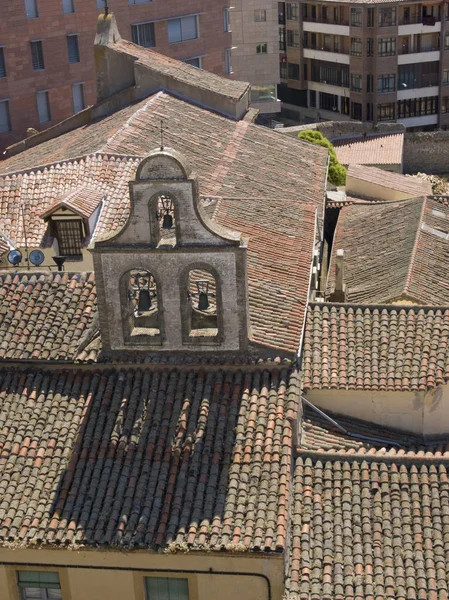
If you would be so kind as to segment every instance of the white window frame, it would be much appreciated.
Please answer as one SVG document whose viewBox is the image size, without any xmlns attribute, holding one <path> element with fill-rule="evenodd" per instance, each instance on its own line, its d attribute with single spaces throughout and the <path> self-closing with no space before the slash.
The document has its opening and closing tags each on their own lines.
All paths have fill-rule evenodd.
<svg viewBox="0 0 449 600">
<path fill-rule="evenodd" d="M 43 90 L 36 92 L 36 99 L 38 111 L 39 123 L 43 124 L 51 122 L 51 113 L 49 95 L 48 90 Z M 45 98 L 46 103 L 45 107 L 40 106 L 39 98 Z M 41 116 L 43 116 L 43 112 L 42 108 L 46 108 L 46 115 L 48 118 L 41 119 Z"/>
<path fill-rule="evenodd" d="M 193 14 L 195 15 L 190 15 L 167 20 L 168 38 L 169 44 L 181 43 L 186 41 L 190 41 L 195 39 L 199 39 L 200 35 L 199 22 L 199 14 Z M 185 38 L 183 36 L 183 21 L 187 19 L 195 19 L 196 35 L 195 37 L 191 37 Z M 170 38 L 170 23 L 174 23 L 175 21 L 179 21 L 180 28 L 180 32 L 181 36 L 179 40 L 171 41 Z"/>
<path fill-rule="evenodd" d="M 6 128 L 1 128 L 0 126 L 0 134 L 3 133 L 7 133 L 11 131 L 12 130 L 11 125 L 10 113 L 9 106 L 9 99 L 0 99 L 0 106 L 5 106 L 6 124 Z"/>
<path fill-rule="evenodd" d="M 72 100 L 74 112 L 74 114 L 80 112 L 85 109 L 86 105 L 85 106 L 84 91 L 84 82 L 78 82 L 72 84 Z M 75 100 L 75 92 L 74 94 L 75 89 L 80 89 L 81 91 L 81 100 L 82 100 L 81 104 L 82 104 L 81 108 L 77 108 Z"/>
<path fill-rule="evenodd" d="M 27 19 L 38 18 L 39 16 L 39 9 L 37 0 L 24 0 L 26 16 Z"/>
<path fill-rule="evenodd" d="M 261 55 L 267 55 L 268 53 L 268 43 L 266 42 L 259 42 L 256 46 L 256 54 Z"/>
</svg>

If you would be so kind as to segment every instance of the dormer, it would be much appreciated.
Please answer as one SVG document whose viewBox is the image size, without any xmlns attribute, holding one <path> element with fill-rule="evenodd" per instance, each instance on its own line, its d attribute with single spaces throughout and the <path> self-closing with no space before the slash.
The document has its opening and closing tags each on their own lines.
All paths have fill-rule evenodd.
<svg viewBox="0 0 449 600">
<path fill-rule="evenodd" d="M 48 223 L 50 236 L 56 240 L 57 245 L 56 254 L 73 260 L 81 258 L 82 249 L 87 243 L 93 232 L 101 210 L 104 193 L 89 187 L 82 187 L 65 194 L 58 199 L 53 205 L 40 215 L 43 220 Z"/>
<path fill-rule="evenodd" d="M 200 202 L 197 177 L 183 157 L 172 149 L 153 151 L 139 164 L 134 181 L 130 182 L 130 216 L 121 230 L 96 242 L 92 248 L 96 280 L 102 342 L 104 350 L 120 351 L 127 350 L 169 352 L 233 352 L 246 350 L 248 338 L 248 323 L 246 257 L 247 245 L 239 234 L 226 229 L 209 220 L 203 211 Z"/>
</svg>

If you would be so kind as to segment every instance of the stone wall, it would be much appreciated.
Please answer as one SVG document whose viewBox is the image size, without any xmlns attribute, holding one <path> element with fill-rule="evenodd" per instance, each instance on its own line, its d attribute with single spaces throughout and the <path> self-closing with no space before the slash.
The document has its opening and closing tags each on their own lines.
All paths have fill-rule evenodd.
<svg viewBox="0 0 449 600">
<path fill-rule="evenodd" d="M 339 139 L 360 136 L 364 134 L 372 135 L 388 133 L 405 132 L 405 126 L 398 123 L 379 123 L 373 126 L 373 123 L 365 123 L 354 121 L 344 121 L 340 122 L 336 121 L 327 121 L 325 122 L 296 126 L 283 128 L 277 131 L 285 134 L 295 136 L 302 131 L 312 129 L 316 129 L 322 133 L 325 137 L 331 141 L 339 137 Z"/>
<path fill-rule="evenodd" d="M 404 141 L 403 160 L 404 165 L 403 167 L 404 173 L 413 173 L 422 172 L 440 175 L 449 173 L 449 131 L 436 131 L 432 132 L 406 133 Z"/>
</svg>

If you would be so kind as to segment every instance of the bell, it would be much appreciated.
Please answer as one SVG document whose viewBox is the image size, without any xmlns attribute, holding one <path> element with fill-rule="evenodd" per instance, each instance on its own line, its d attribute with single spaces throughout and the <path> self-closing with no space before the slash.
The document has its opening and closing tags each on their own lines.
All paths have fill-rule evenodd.
<svg viewBox="0 0 449 600">
<path fill-rule="evenodd" d="M 205 292 L 199 292 L 198 310 L 203 311 L 207 310 L 209 307 L 209 303 L 208 294 Z"/>
<path fill-rule="evenodd" d="M 162 228 L 165 229 L 171 229 L 173 226 L 173 218 L 171 214 L 167 213 L 166 212 L 163 216 L 163 221 Z"/>
<path fill-rule="evenodd" d="M 140 313 L 148 311 L 151 307 L 151 300 L 150 293 L 148 289 L 143 289 L 139 291 L 139 296 L 138 303 L 137 312 Z"/>
</svg>

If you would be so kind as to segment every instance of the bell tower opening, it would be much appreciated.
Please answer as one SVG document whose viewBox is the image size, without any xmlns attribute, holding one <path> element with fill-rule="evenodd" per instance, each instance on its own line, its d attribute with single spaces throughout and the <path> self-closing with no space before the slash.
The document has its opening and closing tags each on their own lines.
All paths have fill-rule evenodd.
<svg viewBox="0 0 449 600">
<path fill-rule="evenodd" d="M 157 205 L 156 216 L 159 227 L 159 246 L 170 247 L 174 247 L 177 243 L 176 224 L 175 207 L 173 199 L 167 194 L 157 196 Z"/>
<path fill-rule="evenodd" d="M 206 270 L 200 269 L 193 269 L 189 271 L 188 278 L 189 326 L 189 337 L 199 337 L 216 338 L 219 332 L 218 317 L 218 307 L 217 286 L 216 279 L 212 273 Z"/>
<path fill-rule="evenodd" d="M 148 343 L 160 343 L 161 335 L 159 301 L 158 287 L 154 277 L 150 272 L 142 269 L 134 269 L 129 272 L 127 277 L 128 285 L 127 295 L 128 299 L 129 331 L 128 337 L 130 341 L 136 339 L 145 338 Z"/>
</svg>

